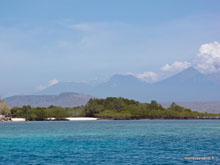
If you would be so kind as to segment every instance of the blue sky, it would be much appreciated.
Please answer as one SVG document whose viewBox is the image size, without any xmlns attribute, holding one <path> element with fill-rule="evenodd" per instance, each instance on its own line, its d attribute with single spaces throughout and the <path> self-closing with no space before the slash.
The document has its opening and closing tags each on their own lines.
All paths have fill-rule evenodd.
<svg viewBox="0 0 220 165">
<path fill-rule="evenodd" d="M 175 73 L 192 65 L 197 60 L 198 52 L 202 45 L 212 43 L 217 43 L 208 46 L 218 50 L 220 38 L 220 1 L 216 0 L 209 1 L 205 0 L 186 0 L 182 1 L 174 0 L 137 0 L 105 0 L 36 0 L 2 0 L 0 3 L 0 73 L 1 77 L 0 86 L 0 96 L 33 92 L 42 88 L 46 87 L 59 81 L 93 81 L 91 80 L 104 81 L 116 73 L 123 74 L 128 73 L 140 78 L 144 78 L 147 81 L 154 81 Z"/>
</svg>

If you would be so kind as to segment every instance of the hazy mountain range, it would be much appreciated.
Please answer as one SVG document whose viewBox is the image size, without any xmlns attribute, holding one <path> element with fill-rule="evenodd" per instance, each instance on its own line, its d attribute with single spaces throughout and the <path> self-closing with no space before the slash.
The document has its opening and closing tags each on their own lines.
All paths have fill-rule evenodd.
<svg viewBox="0 0 220 165">
<path fill-rule="evenodd" d="M 30 105 L 33 107 L 39 106 L 46 107 L 50 106 L 51 105 L 66 107 L 73 107 L 78 106 L 85 105 L 91 97 L 91 96 L 83 94 L 74 93 L 70 92 L 66 92 L 68 93 L 62 93 L 58 95 L 22 95 L 12 96 L 4 99 L 5 102 L 11 107 L 20 107 L 24 105 Z"/>
<path fill-rule="evenodd" d="M 131 75 L 115 75 L 108 81 L 95 86 L 84 83 L 65 82 L 61 82 L 46 89 L 36 94 L 46 95 L 44 94 L 58 94 L 64 92 L 70 92 L 85 93 L 97 97 L 105 97 L 112 96 L 119 97 L 119 96 L 133 99 L 138 100 L 144 102 L 148 101 L 155 100 L 162 102 L 179 101 L 220 101 L 220 74 L 202 74 L 195 69 L 191 67 L 179 73 L 164 80 L 151 84 L 143 81 Z"/>
<path fill-rule="evenodd" d="M 218 101 L 220 101 L 220 73 L 212 74 L 202 74 L 195 69 L 191 67 L 175 75 L 161 81 L 154 83 L 148 83 L 141 80 L 131 75 L 121 75 L 117 74 L 112 77 L 106 82 L 96 85 L 96 86 L 85 83 L 65 82 L 61 82 L 45 89 L 39 92 L 34 95 L 18 96 L 14 96 L 4 99 L 9 105 L 18 106 L 29 104 L 35 106 L 48 106 L 52 104 L 62 106 L 72 106 L 83 105 L 88 101 L 91 96 L 96 97 L 103 98 L 111 96 L 116 97 L 124 97 L 137 100 L 143 102 L 149 102 L 152 100 L 156 100 L 159 102 L 163 102 L 165 106 L 170 102 L 178 102 L 183 103 L 190 108 L 197 110 L 201 107 L 201 102 L 206 103 L 205 106 L 206 108 L 209 104 L 213 104 L 213 101 L 217 101 L 214 107 L 213 112 L 217 110 L 219 113 L 218 106 Z M 67 92 L 75 92 L 73 93 L 65 93 Z M 79 93 L 85 93 L 83 94 L 77 94 Z M 201 111 L 205 111 L 206 109 Z"/>
</svg>

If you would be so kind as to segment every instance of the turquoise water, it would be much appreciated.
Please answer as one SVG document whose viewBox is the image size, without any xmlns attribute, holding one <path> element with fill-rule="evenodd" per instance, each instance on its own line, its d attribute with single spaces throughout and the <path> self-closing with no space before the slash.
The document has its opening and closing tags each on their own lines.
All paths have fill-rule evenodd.
<svg viewBox="0 0 220 165">
<path fill-rule="evenodd" d="M 0 123 L 0 164 L 70 164 L 146 164 L 184 164 L 188 163 L 199 164 L 220 164 L 220 120 L 140 120 L 136 121 L 83 121 L 65 122 L 61 121 L 57 122 L 34 122 L 12 123 Z M 214 160 L 184 160 L 184 157 L 207 157 L 214 156 Z"/>
</svg>

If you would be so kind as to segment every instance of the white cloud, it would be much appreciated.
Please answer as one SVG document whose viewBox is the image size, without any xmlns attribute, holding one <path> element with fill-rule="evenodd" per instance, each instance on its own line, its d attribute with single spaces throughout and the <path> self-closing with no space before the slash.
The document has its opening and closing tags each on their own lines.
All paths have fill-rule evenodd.
<svg viewBox="0 0 220 165">
<path fill-rule="evenodd" d="M 209 73 L 213 73 L 220 72 L 220 43 L 216 42 L 211 42 L 213 43 L 207 43 L 200 46 L 199 52 L 194 60 L 194 64 L 195 68 L 201 72 L 201 73 L 205 73 L 205 74 Z"/>
<path fill-rule="evenodd" d="M 70 26 L 73 30 L 86 31 L 84 32 L 88 31 L 91 31 L 92 30 L 91 26 L 87 25 L 89 24 L 85 24 L 81 23 L 83 24 L 75 24 Z"/>
<path fill-rule="evenodd" d="M 177 61 L 172 64 L 167 64 L 162 67 L 161 66 L 161 71 L 166 72 L 178 72 L 188 68 L 188 67 L 192 66 L 196 68 L 199 72 L 206 74 L 220 72 L 220 43 L 215 41 L 216 42 L 208 43 L 204 44 L 200 46 L 198 54 L 197 54 L 192 63 L 185 61 L 183 62 Z"/>
<path fill-rule="evenodd" d="M 157 81 L 159 76 L 158 75 L 157 73 L 153 72 L 145 72 L 137 74 L 131 73 L 133 72 L 128 72 L 127 75 L 131 75 L 137 78 L 147 82 L 153 82 Z"/>
<path fill-rule="evenodd" d="M 37 90 L 41 91 L 45 89 L 58 83 L 60 82 L 56 79 L 52 79 L 54 80 L 50 80 L 47 85 L 39 85 L 37 88 Z"/>
<path fill-rule="evenodd" d="M 54 80 L 50 80 L 48 84 L 49 87 L 54 85 L 60 82 L 56 79 L 52 79 Z"/>
<path fill-rule="evenodd" d="M 191 65 L 191 63 L 186 61 L 182 62 L 178 61 L 176 61 L 172 64 L 167 64 L 160 68 L 162 70 L 160 71 L 167 72 L 178 72 L 186 69 L 190 67 Z"/>
<path fill-rule="evenodd" d="M 158 77 L 158 74 L 154 72 L 143 72 L 145 73 L 141 73 L 137 75 L 137 79 L 138 78 L 148 82 L 153 82 L 157 81 Z"/>
</svg>

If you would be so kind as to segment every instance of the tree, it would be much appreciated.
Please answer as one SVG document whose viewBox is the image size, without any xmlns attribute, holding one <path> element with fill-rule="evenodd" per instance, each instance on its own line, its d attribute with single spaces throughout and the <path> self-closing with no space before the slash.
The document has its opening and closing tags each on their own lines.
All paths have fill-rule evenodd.
<svg viewBox="0 0 220 165">
<path fill-rule="evenodd" d="M 105 110 L 104 108 L 105 108 L 102 102 L 100 102 L 100 99 L 90 99 L 86 106 L 85 107 L 85 113 L 87 117 L 95 117 L 93 116 L 97 113 L 99 113 Z"/>
<path fill-rule="evenodd" d="M 1 100 L 0 101 L 0 114 L 5 116 L 9 116 L 10 114 L 10 109 L 6 103 Z"/>
<path fill-rule="evenodd" d="M 165 109 L 163 107 L 154 100 L 153 99 L 149 105 L 149 109 L 154 110 Z"/>
<path fill-rule="evenodd" d="M 180 112 L 184 110 L 184 107 L 182 107 L 178 105 L 174 102 L 173 101 L 169 108 L 172 110 L 179 111 Z"/>
</svg>

